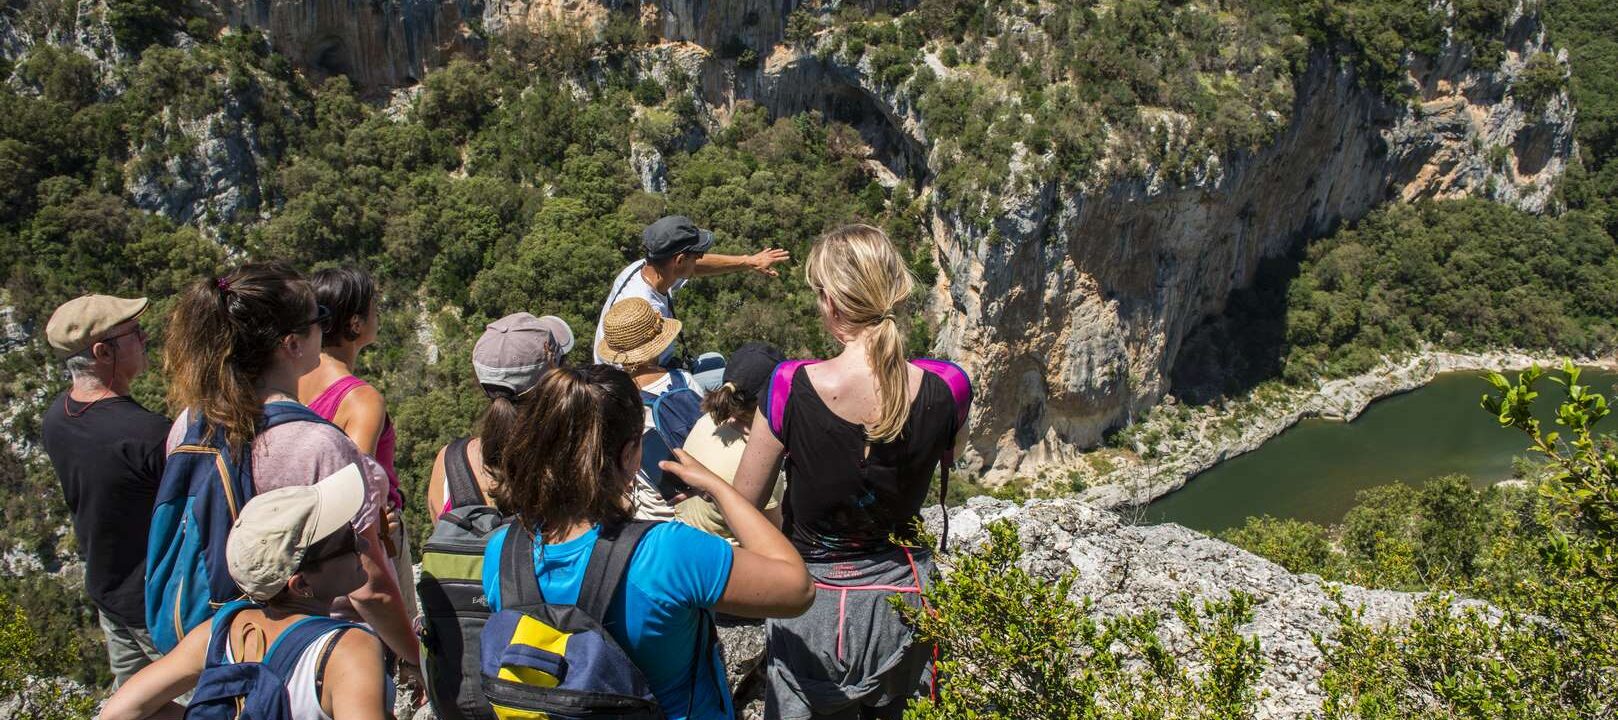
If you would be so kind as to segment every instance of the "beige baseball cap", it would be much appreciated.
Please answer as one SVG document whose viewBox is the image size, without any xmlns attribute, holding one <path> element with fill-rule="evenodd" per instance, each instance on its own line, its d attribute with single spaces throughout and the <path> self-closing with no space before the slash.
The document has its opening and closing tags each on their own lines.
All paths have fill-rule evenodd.
<svg viewBox="0 0 1618 720">
<path fill-rule="evenodd" d="M 308 547 L 349 526 L 363 505 L 365 488 L 360 468 L 352 463 L 313 485 L 277 489 L 253 497 L 241 511 L 227 540 L 226 556 L 229 573 L 245 594 L 258 601 L 267 601 L 280 592 L 298 570 Z"/>
<path fill-rule="evenodd" d="M 82 352 L 105 337 L 110 330 L 117 325 L 140 316 L 147 309 L 149 302 L 147 298 L 128 299 L 105 295 L 92 294 L 79 297 L 64 303 L 55 310 L 47 323 L 46 332 L 47 341 L 58 358 L 63 359 Z"/>
</svg>

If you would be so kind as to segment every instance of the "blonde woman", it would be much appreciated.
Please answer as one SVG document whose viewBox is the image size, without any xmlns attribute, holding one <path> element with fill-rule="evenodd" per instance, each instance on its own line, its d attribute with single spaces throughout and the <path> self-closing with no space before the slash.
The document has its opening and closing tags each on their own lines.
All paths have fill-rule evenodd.
<svg viewBox="0 0 1618 720">
<path fill-rule="evenodd" d="M 806 268 L 809 286 L 816 292 L 825 330 L 844 348 L 836 357 L 818 363 L 782 363 L 768 391 L 791 397 L 773 421 L 761 406 L 736 476 L 736 489 L 761 508 L 772 493 L 778 462 L 787 457 L 783 530 L 805 561 L 818 589 L 812 610 L 800 617 L 767 623 L 769 658 L 766 716 L 786 718 L 899 717 L 908 699 L 924 691 L 932 679 L 932 649 L 918 644 L 887 599 L 895 594 L 916 605 L 934 570 L 928 549 L 892 538 L 911 538 L 934 473 L 962 428 L 956 397 L 945 380 L 908 362 L 899 320 L 913 288 L 912 276 L 886 236 L 873 226 L 851 225 L 827 233 L 813 245 Z M 766 399 L 772 414 L 785 398 Z"/>
</svg>

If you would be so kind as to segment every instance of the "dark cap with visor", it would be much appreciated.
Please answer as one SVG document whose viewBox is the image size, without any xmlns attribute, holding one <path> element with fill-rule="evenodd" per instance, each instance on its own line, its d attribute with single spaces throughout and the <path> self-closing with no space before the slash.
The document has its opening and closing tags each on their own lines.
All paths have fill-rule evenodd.
<svg viewBox="0 0 1618 720">
<path fill-rule="evenodd" d="M 715 239 L 711 231 L 697 228 L 689 218 L 682 216 L 666 216 L 647 226 L 643 232 L 643 245 L 648 259 L 655 260 L 665 259 L 684 252 L 705 253 L 713 246 Z"/>
</svg>

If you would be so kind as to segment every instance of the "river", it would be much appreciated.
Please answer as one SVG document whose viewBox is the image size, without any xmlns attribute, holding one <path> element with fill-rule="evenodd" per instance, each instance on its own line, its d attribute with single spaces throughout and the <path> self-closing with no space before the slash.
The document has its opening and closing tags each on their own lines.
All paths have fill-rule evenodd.
<svg viewBox="0 0 1618 720">
<path fill-rule="evenodd" d="M 1502 427 L 1478 405 L 1480 397 L 1490 389 L 1480 373 L 1448 373 L 1413 391 L 1379 400 L 1351 423 L 1307 418 L 1254 451 L 1233 458 L 1193 478 L 1185 487 L 1149 505 L 1144 511 L 1144 522 L 1175 522 L 1209 534 L 1242 524 L 1248 516 L 1266 514 L 1327 524 L 1340 521 L 1361 489 L 1396 481 L 1418 484 L 1431 477 L 1454 473 L 1467 474 L 1479 487 L 1511 477 L 1512 457 L 1528 455 L 1526 435 Z M 1610 398 L 1618 373 L 1586 369 L 1581 379 Z M 1562 389 L 1542 379 L 1538 407 L 1546 425 Z"/>
</svg>

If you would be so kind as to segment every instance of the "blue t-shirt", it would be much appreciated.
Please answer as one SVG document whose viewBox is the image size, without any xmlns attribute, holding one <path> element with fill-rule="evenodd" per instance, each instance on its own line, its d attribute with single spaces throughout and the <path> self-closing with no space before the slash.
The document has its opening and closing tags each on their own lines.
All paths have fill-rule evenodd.
<svg viewBox="0 0 1618 720">
<path fill-rule="evenodd" d="M 649 529 L 631 558 L 625 580 L 610 606 L 603 625 L 643 673 L 669 720 L 688 718 L 733 718 L 734 712 L 719 647 L 710 640 L 701 612 L 719 601 L 728 582 L 733 559 L 731 546 L 723 539 L 679 523 L 666 522 Z M 535 573 L 547 603 L 575 604 L 587 563 L 598 535 L 599 525 L 577 538 L 560 544 L 535 546 Z M 499 571 L 507 527 L 493 534 L 484 554 L 483 587 L 492 612 L 502 609 Z M 708 652 L 693 680 L 692 663 L 696 661 L 699 644 Z"/>
</svg>

